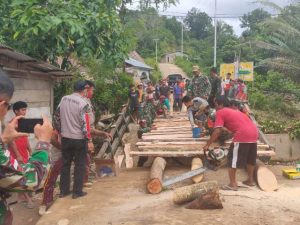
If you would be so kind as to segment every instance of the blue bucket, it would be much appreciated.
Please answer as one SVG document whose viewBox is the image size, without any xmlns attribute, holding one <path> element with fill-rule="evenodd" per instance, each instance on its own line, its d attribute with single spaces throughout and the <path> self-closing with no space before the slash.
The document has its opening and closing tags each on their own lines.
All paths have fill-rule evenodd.
<svg viewBox="0 0 300 225">
<path fill-rule="evenodd" d="M 201 133 L 201 128 L 197 127 L 196 127 L 194 128 L 193 129 L 193 136 L 191 137 L 195 138 L 199 138 Z"/>
</svg>

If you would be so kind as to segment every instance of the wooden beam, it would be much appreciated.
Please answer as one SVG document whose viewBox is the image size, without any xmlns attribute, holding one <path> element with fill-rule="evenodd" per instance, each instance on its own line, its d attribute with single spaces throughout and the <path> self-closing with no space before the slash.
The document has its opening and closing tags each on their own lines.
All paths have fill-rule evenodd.
<svg viewBox="0 0 300 225">
<path fill-rule="evenodd" d="M 142 137 L 142 142 L 171 142 L 176 141 L 181 142 L 194 141 L 198 142 L 196 141 L 206 141 L 210 139 L 208 137 L 196 138 L 191 138 L 193 137 L 187 138 L 179 138 L 173 139 L 175 138 L 165 137 L 159 136 L 156 138 L 152 136 Z"/>
<path fill-rule="evenodd" d="M 202 150 L 198 150 L 198 151 L 158 151 L 131 151 L 130 154 L 132 156 L 148 156 L 159 157 L 157 156 L 164 157 L 191 157 L 203 155 L 203 151 Z M 274 156 L 276 152 L 272 151 L 258 151 L 257 154 L 259 156 Z"/>
<path fill-rule="evenodd" d="M 131 144 L 127 143 L 128 144 L 125 144 L 124 148 L 125 158 L 125 162 L 126 168 L 133 168 L 133 159 L 130 154 L 131 152 Z"/>
</svg>

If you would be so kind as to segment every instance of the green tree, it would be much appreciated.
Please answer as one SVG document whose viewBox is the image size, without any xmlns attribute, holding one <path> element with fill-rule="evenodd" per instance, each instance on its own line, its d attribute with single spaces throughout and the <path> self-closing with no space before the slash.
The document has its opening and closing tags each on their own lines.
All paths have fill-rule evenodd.
<svg viewBox="0 0 300 225">
<path fill-rule="evenodd" d="M 127 45 L 119 18 L 117 13 L 118 1 L 110 1 L 72 0 L 68 1 L 60 0 L 49 1 L 37 0 L 30 0 L 26 1 L 18 0 L 6 0 L 9 5 L 5 10 L 1 10 L 0 22 L 3 26 L 0 32 L 5 38 L 6 43 L 34 57 L 44 60 L 48 60 L 54 64 L 58 57 L 62 57 L 65 63 L 72 54 L 78 57 L 90 57 L 103 58 L 113 63 L 122 61 L 127 51 Z M 66 63 L 62 66 L 66 68 Z"/>
<path fill-rule="evenodd" d="M 266 58 L 260 62 L 260 66 L 265 66 L 284 73 L 300 83 L 300 40 L 300 3 L 295 3 L 295 4 L 288 6 L 284 8 L 276 7 L 279 11 L 280 14 L 275 18 L 271 18 L 262 23 L 262 25 L 265 28 L 261 31 L 265 38 L 263 40 L 261 37 L 262 35 L 258 36 L 253 42 L 255 46 L 265 50 L 269 53 L 267 58 Z"/>
<path fill-rule="evenodd" d="M 245 37 L 258 33 L 260 31 L 260 27 L 259 24 L 267 19 L 271 18 L 271 14 L 268 12 L 260 8 L 261 9 L 256 9 L 251 12 L 244 14 L 240 20 L 241 22 L 241 27 L 247 29 L 241 34 Z"/>
<path fill-rule="evenodd" d="M 204 12 L 202 12 L 196 8 L 192 8 L 188 13 L 184 21 L 190 32 L 192 37 L 196 38 L 197 39 L 203 39 L 209 36 L 209 31 L 211 30 L 212 26 L 212 19 Z"/>
<path fill-rule="evenodd" d="M 153 6 L 157 7 L 158 9 L 160 5 L 162 5 L 164 9 L 165 9 L 173 5 L 175 5 L 180 2 L 179 1 L 179 0 L 141 0 L 139 1 L 140 5 L 140 8 L 141 10 L 150 8 Z M 138 1 L 130 0 L 122 0 L 121 2 L 121 6 L 119 12 L 120 17 L 123 22 L 125 19 L 125 17 L 129 10 L 128 11 L 127 6 L 137 2 Z"/>
</svg>

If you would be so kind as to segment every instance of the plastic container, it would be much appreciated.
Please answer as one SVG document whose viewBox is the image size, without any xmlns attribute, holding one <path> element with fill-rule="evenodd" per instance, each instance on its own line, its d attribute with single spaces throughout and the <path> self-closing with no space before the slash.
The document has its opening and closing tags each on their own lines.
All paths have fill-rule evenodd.
<svg viewBox="0 0 300 225">
<path fill-rule="evenodd" d="M 191 137 L 195 138 L 199 138 L 201 134 L 201 128 L 197 127 L 196 127 L 194 128 L 193 129 L 193 136 Z"/>
</svg>

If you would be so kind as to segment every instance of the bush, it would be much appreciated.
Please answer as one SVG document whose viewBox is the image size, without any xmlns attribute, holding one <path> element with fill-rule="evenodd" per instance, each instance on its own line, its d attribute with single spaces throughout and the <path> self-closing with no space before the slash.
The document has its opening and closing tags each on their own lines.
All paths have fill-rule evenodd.
<svg viewBox="0 0 300 225">
<path fill-rule="evenodd" d="M 176 57 L 175 62 L 175 64 L 181 68 L 187 75 L 187 76 L 192 77 L 192 68 L 194 64 L 186 59 L 181 57 Z"/>
<path fill-rule="evenodd" d="M 126 103 L 128 99 L 129 88 L 130 84 L 134 84 L 133 78 L 129 75 L 125 73 L 117 73 L 114 66 L 107 62 L 95 59 L 87 59 L 82 61 L 82 65 L 84 65 L 88 75 L 86 76 L 81 75 L 77 72 L 74 76 L 72 80 L 66 80 L 56 84 L 54 91 L 55 95 L 55 108 L 58 105 L 62 97 L 65 95 L 72 93 L 73 83 L 80 79 L 89 79 L 94 81 L 95 85 L 95 89 L 94 93 L 93 102 L 96 118 L 96 122 L 98 120 L 102 112 L 106 110 L 113 113 L 117 113 L 120 109 L 122 105 Z"/>
</svg>

